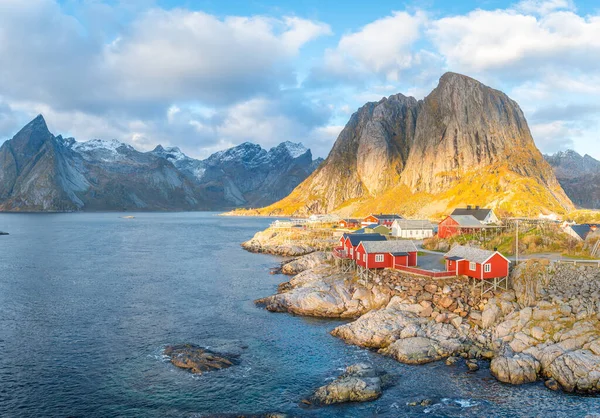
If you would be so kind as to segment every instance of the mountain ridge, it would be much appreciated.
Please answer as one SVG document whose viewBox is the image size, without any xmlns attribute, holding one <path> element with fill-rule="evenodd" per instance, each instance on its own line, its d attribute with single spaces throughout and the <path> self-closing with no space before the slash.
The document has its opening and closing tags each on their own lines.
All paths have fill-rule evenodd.
<svg viewBox="0 0 600 418">
<path fill-rule="evenodd" d="M 381 211 L 433 217 L 445 213 L 450 207 L 466 204 L 490 205 L 502 213 L 534 215 L 533 210 L 543 213 L 570 211 L 574 206 L 561 187 L 552 170 L 535 145 L 523 113 L 517 103 L 500 91 L 490 88 L 472 78 L 455 73 L 445 73 L 437 86 L 423 101 L 397 94 L 381 100 L 365 104 L 354 113 L 340 134 L 325 162 L 285 199 L 255 212 L 264 215 L 301 215 L 319 212 L 334 212 L 344 215 L 361 215 Z M 346 188 L 337 185 L 342 177 Z"/>
<path fill-rule="evenodd" d="M 258 145 L 246 143 L 212 155 L 203 161 L 186 156 L 179 148 L 158 146 L 153 151 L 141 152 L 127 144 L 114 140 L 93 139 L 83 142 L 51 134 L 42 115 L 38 115 L 9 140 L 0 147 L 0 211 L 68 211 L 91 210 L 220 210 L 243 206 L 265 205 L 282 198 L 282 191 L 289 192 L 312 172 L 320 160 L 313 160 L 311 152 L 301 144 L 285 142 L 267 151 Z M 230 155 L 229 159 L 219 158 L 223 155 Z M 252 147 L 254 154 L 245 153 Z"/>
<path fill-rule="evenodd" d="M 556 176 L 561 185 L 567 194 L 578 207 L 589 209 L 600 209 L 600 162 L 587 154 L 583 156 L 573 150 L 567 150 L 558 152 L 552 155 L 545 155 L 544 157 L 553 168 Z"/>
</svg>

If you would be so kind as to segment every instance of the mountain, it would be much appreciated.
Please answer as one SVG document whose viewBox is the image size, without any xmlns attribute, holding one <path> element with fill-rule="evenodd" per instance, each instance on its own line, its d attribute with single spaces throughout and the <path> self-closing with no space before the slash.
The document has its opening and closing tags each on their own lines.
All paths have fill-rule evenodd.
<svg viewBox="0 0 600 418">
<path fill-rule="evenodd" d="M 567 150 L 551 155 L 546 155 L 545 158 L 552 167 L 558 180 L 568 196 L 577 206 L 590 209 L 600 209 L 600 162 L 587 154 L 583 156 L 572 150 Z"/>
<path fill-rule="evenodd" d="M 287 141 L 267 151 L 258 145 L 247 142 L 232 148 L 215 153 L 205 160 L 197 160 L 187 157 L 177 148 L 164 148 L 159 146 L 151 153 L 164 157 L 170 161 L 183 173 L 189 178 L 212 190 L 220 190 L 223 194 L 223 199 L 228 202 L 230 206 L 250 206 L 254 207 L 267 205 L 285 197 L 299 184 L 311 174 L 323 159 L 313 160 L 311 151 L 301 144 Z"/>
<path fill-rule="evenodd" d="M 343 215 L 361 215 L 377 212 L 399 212 L 407 215 L 440 216 L 456 206 L 470 204 L 493 207 L 502 213 L 537 216 L 540 212 L 564 212 L 573 208 L 573 204 L 565 194 L 551 168 L 535 145 L 523 113 L 517 103 L 504 94 L 466 76 L 447 72 L 440 78 L 438 86 L 422 101 L 399 94 L 362 106 L 352 117 L 340 134 L 325 162 L 286 198 L 257 212 L 263 214 L 302 214 L 334 211 Z"/>
<path fill-rule="evenodd" d="M 0 147 L 0 210 L 9 211 L 141 210 L 218 210 L 241 206 L 267 205 L 283 197 L 282 193 L 289 192 L 315 170 L 319 160 L 313 161 L 311 152 L 300 144 L 285 142 L 267 152 L 258 145 L 246 143 L 234 148 L 214 154 L 205 160 L 196 160 L 185 155 L 177 147 L 165 148 L 159 145 L 152 152 L 141 152 L 116 140 L 94 140 L 83 142 L 52 135 L 41 114 Z"/>
</svg>

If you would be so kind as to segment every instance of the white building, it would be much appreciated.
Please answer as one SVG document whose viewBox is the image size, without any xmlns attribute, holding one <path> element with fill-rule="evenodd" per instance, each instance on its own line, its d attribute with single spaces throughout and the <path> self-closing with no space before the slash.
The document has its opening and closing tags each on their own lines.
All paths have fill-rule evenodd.
<svg viewBox="0 0 600 418">
<path fill-rule="evenodd" d="M 410 239 L 423 239 L 431 237 L 434 235 L 434 226 L 427 220 L 418 220 L 398 219 L 393 222 L 391 235 L 395 237 Z"/>
<path fill-rule="evenodd" d="M 500 224 L 501 222 L 492 209 L 486 208 L 482 208 L 479 206 L 468 206 L 465 208 L 458 208 L 453 211 L 451 215 L 471 215 L 475 217 L 479 221 L 484 224 Z"/>
</svg>

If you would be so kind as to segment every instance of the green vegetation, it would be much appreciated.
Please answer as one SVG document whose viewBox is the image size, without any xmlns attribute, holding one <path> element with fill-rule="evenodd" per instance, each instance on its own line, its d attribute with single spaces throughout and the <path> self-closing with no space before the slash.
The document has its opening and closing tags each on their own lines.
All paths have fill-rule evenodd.
<svg viewBox="0 0 600 418">
<path fill-rule="evenodd" d="M 519 254 L 524 255 L 547 253 L 553 253 L 572 258 L 585 259 L 591 259 L 589 249 L 590 243 L 579 242 L 560 230 L 559 225 L 542 225 L 520 230 L 519 235 Z M 458 235 L 445 240 L 435 237 L 425 240 L 424 248 L 436 251 L 446 251 L 455 244 L 466 245 L 476 245 L 489 250 L 496 249 L 503 254 L 509 256 L 514 256 L 516 247 L 516 235 L 513 229 L 507 229 L 500 233 L 476 234 L 468 234 Z"/>
</svg>

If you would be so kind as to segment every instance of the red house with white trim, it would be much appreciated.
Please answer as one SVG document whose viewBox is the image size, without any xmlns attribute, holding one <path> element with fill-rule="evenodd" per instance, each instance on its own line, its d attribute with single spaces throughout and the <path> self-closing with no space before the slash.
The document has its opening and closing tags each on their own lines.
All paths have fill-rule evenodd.
<svg viewBox="0 0 600 418">
<path fill-rule="evenodd" d="M 394 268 L 397 266 L 417 266 L 417 249 L 415 245 L 412 241 L 402 240 L 394 240 L 392 241 L 362 241 L 354 251 L 356 264 L 364 268 L 370 269 L 389 268 Z"/>
<path fill-rule="evenodd" d="M 386 237 L 380 234 L 373 233 L 369 234 L 350 234 L 344 233 L 340 239 L 338 247 L 334 249 L 334 256 L 341 258 L 346 258 L 355 259 L 355 251 L 359 244 L 363 241 L 385 241 L 388 239 Z"/>
<path fill-rule="evenodd" d="M 456 275 L 465 275 L 472 278 L 483 280 L 498 278 L 503 278 L 509 276 L 509 267 L 511 262 L 499 252 L 480 249 L 472 247 L 458 245 L 453 248 L 447 253 L 444 256 L 446 260 L 446 270 L 456 272 Z"/>
</svg>

